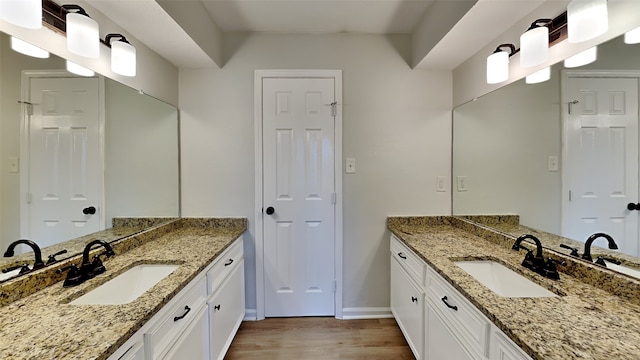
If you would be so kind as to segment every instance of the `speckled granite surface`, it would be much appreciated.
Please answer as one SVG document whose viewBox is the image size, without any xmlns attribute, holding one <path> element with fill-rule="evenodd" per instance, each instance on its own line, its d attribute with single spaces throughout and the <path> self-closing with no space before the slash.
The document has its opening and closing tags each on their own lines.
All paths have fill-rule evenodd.
<svg viewBox="0 0 640 360">
<path fill-rule="evenodd" d="M 104 261 L 107 272 L 74 288 L 63 288 L 61 283 L 56 283 L 38 292 L 0 308 L 0 359 L 105 359 L 116 350 L 163 306 L 246 230 L 247 220 L 243 218 L 227 219 L 181 219 L 171 224 L 170 228 L 155 234 L 145 233 L 141 235 L 151 238 L 125 253 L 115 250 L 117 255 Z M 124 271 L 132 265 L 142 263 L 167 263 L 182 264 L 179 268 L 131 303 L 120 305 L 70 305 L 65 302 L 87 292 Z M 114 244 L 119 247 L 127 244 Z"/>
<path fill-rule="evenodd" d="M 561 273 L 561 279 L 557 281 L 550 280 L 520 266 L 524 253 L 511 250 L 503 244 L 504 235 L 496 235 L 491 242 L 462 228 L 464 224 L 460 224 L 455 218 L 441 217 L 396 217 L 388 219 L 388 228 L 436 271 L 459 291 L 499 328 L 534 359 L 554 360 L 579 359 L 640 359 L 640 306 L 621 297 L 584 282 L 565 273 Z M 495 294 L 453 263 L 452 259 L 456 260 L 473 258 L 496 259 L 508 267 L 561 296 L 553 298 L 505 298 Z"/>
</svg>

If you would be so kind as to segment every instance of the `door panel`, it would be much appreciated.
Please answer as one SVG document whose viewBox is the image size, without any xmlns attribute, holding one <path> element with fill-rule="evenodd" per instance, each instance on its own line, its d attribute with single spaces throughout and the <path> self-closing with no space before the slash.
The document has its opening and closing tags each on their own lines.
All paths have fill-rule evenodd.
<svg viewBox="0 0 640 360">
<path fill-rule="evenodd" d="M 282 79 L 271 78 L 263 80 L 263 208 L 272 207 L 276 210 L 272 215 L 264 214 L 264 252 L 265 316 L 303 316 L 334 315 L 334 256 L 335 226 L 333 197 L 334 189 L 334 118 L 331 114 L 331 104 L 334 100 L 334 80 L 296 78 Z"/>
<path fill-rule="evenodd" d="M 583 241 L 590 235 L 596 232 L 604 232 L 613 236 L 622 251 L 638 256 L 638 213 L 627 210 L 628 202 L 638 203 L 638 80 L 634 78 L 581 78 L 568 78 L 567 87 L 567 100 L 572 102 L 566 132 L 565 185 L 570 192 L 565 199 L 565 210 L 563 236 Z"/>
</svg>

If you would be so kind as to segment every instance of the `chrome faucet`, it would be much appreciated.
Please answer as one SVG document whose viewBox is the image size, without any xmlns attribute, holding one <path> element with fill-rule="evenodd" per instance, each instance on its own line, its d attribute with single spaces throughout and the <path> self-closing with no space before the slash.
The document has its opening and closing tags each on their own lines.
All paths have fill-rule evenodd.
<svg viewBox="0 0 640 360">
<path fill-rule="evenodd" d="M 585 245 L 584 253 L 582 256 L 582 258 L 589 261 L 593 261 L 591 254 L 591 246 L 593 242 L 597 239 L 601 237 L 607 239 L 608 243 L 608 248 L 617 251 L 618 247 L 613 238 L 609 235 L 605 233 L 594 233 L 586 240 Z"/>
<path fill-rule="evenodd" d="M 5 253 L 4 252 L 4 257 L 10 257 L 14 256 L 14 251 L 15 247 L 19 244 L 24 244 L 30 246 L 33 250 L 35 256 L 35 260 L 31 271 L 33 271 L 44 267 L 45 265 L 42 259 L 41 249 L 34 241 L 26 239 L 20 239 L 10 244 Z M 21 273 L 27 272 L 23 266 Z"/>
</svg>

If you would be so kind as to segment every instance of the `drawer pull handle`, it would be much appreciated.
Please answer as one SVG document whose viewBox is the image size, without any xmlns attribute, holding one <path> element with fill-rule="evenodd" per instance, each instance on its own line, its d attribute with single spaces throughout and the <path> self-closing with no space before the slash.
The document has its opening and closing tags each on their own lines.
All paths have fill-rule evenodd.
<svg viewBox="0 0 640 360">
<path fill-rule="evenodd" d="M 418 299 L 419 298 L 415 297 L 412 296 L 411 300 L 413 301 L 411 302 L 417 303 Z"/>
<path fill-rule="evenodd" d="M 441 300 L 444 302 L 447 307 L 456 311 L 458 310 L 458 307 L 454 305 L 450 305 L 448 302 L 448 300 L 447 296 L 444 296 Z"/>
<path fill-rule="evenodd" d="M 400 253 L 399 251 L 398 256 L 403 259 L 407 259 L 407 258 L 401 251 Z"/>
<path fill-rule="evenodd" d="M 219 304 L 217 305 L 216 306 L 215 304 L 214 309 L 219 311 L 221 307 L 221 305 Z"/>
<path fill-rule="evenodd" d="M 231 265 L 234 261 L 233 259 L 229 259 L 229 261 L 223 265 L 226 266 L 224 267 Z"/>
<path fill-rule="evenodd" d="M 178 316 L 174 317 L 174 322 L 175 322 L 184 318 L 191 310 L 191 308 L 187 306 L 185 306 L 185 312 L 180 316 Z"/>
</svg>

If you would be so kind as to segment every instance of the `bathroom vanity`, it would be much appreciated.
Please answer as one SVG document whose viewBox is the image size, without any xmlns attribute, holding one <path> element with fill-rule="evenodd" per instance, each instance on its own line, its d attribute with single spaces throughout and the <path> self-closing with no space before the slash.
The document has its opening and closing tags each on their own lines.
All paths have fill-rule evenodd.
<svg viewBox="0 0 640 360">
<path fill-rule="evenodd" d="M 157 228 L 151 233 L 141 233 L 111 243 L 117 255 L 104 261 L 106 272 L 75 287 L 65 288 L 58 282 L 0 308 L 0 359 L 46 358 L 51 359 L 177 359 L 209 357 L 219 359 L 223 357 L 244 316 L 244 269 L 242 235 L 246 228 L 246 218 L 227 219 L 180 219 Z M 120 303 L 109 296 L 95 297 L 87 303 L 75 304 L 78 299 L 124 274 L 128 270 L 140 265 L 155 266 L 172 265 L 171 272 L 133 300 Z M 4 292 L 12 283 L 8 281 L 2 285 Z M 71 258 L 68 262 L 78 262 L 78 258 Z"/>
</svg>

